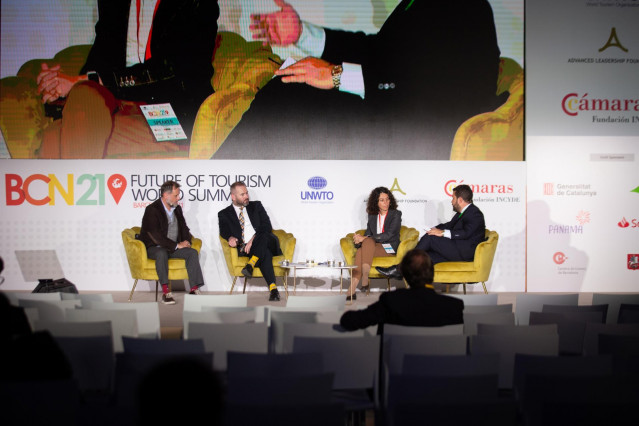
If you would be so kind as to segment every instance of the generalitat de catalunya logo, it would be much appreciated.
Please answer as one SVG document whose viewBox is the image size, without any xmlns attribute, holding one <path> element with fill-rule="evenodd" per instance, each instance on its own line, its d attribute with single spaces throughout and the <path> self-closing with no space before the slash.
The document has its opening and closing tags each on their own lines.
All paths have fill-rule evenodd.
<svg viewBox="0 0 639 426">
<path fill-rule="evenodd" d="M 568 259 L 564 253 L 560 252 L 556 252 L 553 256 L 553 260 L 557 265 L 561 265 L 562 264 Z"/>
</svg>

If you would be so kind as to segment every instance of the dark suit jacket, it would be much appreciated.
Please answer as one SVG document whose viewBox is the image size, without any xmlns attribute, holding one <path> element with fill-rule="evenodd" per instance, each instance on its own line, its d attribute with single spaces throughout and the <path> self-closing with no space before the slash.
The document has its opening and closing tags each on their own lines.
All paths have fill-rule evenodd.
<svg viewBox="0 0 639 426">
<path fill-rule="evenodd" d="M 384 233 L 377 233 L 377 229 L 378 215 L 369 215 L 367 227 L 365 235 L 373 238 L 378 243 L 390 243 L 396 252 L 400 242 L 400 233 L 402 212 L 398 210 L 389 210 L 384 222 Z"/>
<path fill-rule="evenodd" d="M 159 199 L 146 207 L 142 222 L 139 240 L 143 241 L 146 247 L 157 246 L 161 246 L 166 248 L 171 253 L 175 251 L 177 243 L 185 240 L 191 242 L 192 236 L 184 218 L 182 210 L 179 204 L 174 211 L 174 215 L 178 222 L 178 241 L 173 241 L 167 237 L 168 229 L 168 218 L 161 199 Z"/>
<path fill-rule="evenodd" d="M 212 62 L 219 12 L 217 2 L 208 0 L 161 0 L 154 17 L 151 36 L 151 58 L 143 63 L 126 68 L 126 42 L 130 4 L 130 0 L 98 0 L 99 20 L 96 25 L 96 37 L 86 62 L 80 73 L 84 74 L 88 71 L 97 71 L 104 85 L 119 99 L 157 103 L 170 102 L 188 136 L 199 107 L 206 97 L 213 93 L 211 82 L 213 71 Z M 133 78 L 137 81 L 134 86 L 121 86 L 120 81 Z"/>
<path fill-rule="evenodd" d="M 250 201 L 246 209 L 250 221 L 256 232 L 256 238 L 260 235 L 266 234 L 274 239 L 277 243 L 277 249 L 275 255 L 281 254 L 279 247 L 279 241 L 276 236 L 272 233 L 272 227 L 269 216 L 260 201 Z M 242 237 L 241 226 L 233 205 L 229 205 L 218 213 L 218 219 L 220 236 L 227 240 L 232 236 L 243 242 Z"/>
<path fill-rule="evenodd" d="M 340 325 L 347 330 L 353 330 L 365 328 L 372 325 L 385 323 L 412 326 L 439 326 L 463 323 L 464 302 L 460 299 L 437 294 L 434 290 L 423 287 L 418 288 L 402 289 L 383 293 L 377 302 L 373 303 L 363 310 L 352 310 L 343 314 L 340 320 Z"/>
<path fill-rule="evenodd" d="M 436 228 L 451 231 L 451 237 L 464 260 L 469 261 L 474 258 L 475 250 L 477 245 L 485 240 L 485 225 L 484 216 L 480 209 L 473 204 L 470 204 L 460 218 L 458 213 L 448 222 L 437 225 Z"/>
<path fill-rule="evenodd" d="M 505 100 L 496 96 L 500 51 L 498 47 L 492 9 L 487 0 L 429 1 L 425 0 L 402 0 L 387 19 L 377 34 L 372 35 L 327 29 L 325 47 L 322 58 L 332 63 L 350 62 L 362 65 L 365 89 L 366 114 L 372 114 L 383 122 L 393 122 L 393 134 L 396 138 L 415 137 L 422 139 L 424 134 L 429 135 L 429 139 L 438 138 L 444 141 L 428 158 L 447 158 L 455 131 L 464 120 L 479 113 L 493 110 Z"/>
</svg>

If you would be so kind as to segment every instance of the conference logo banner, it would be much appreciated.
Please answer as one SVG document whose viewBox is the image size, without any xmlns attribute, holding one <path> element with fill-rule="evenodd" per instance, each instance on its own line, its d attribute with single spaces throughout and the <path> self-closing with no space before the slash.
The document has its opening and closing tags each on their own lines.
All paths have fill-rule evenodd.
<svg viewBox="0 0 639 426">
<path fill-rule="evenodd" d="M 510 183 L 490 182 L 491 183 L 483 182 L 465 182 L 464 179 L 459 180 L 455 179 L 451 179 L 444 183 L 444 192 L 447 196 L 452 197 L 454 188 L 459 185 L 464 184 L 469 185 L 473 193 L 473 202 L 492 203 L 518 203 L 524 200 L 516 193 L 514 184 Z"/>
<path fill-rule="evenodd" d="M 127 177 L 120 173 L 78 173 L 35 173 L 27 174 L 9 173 L 4 174 L 5 206 L 19 206 L 23 205 L 40 206 L 66 205 L 71 206 L 101 206 L 127 204 L 135 208 L 143 208 L 160 198 L 160 187 L 164 181 L 172 180 L 181 185 L 180 206 L 186 201 L 197 202 L 230 202 L 230 185 L 237 181 L 244 182 L 248 188 L 271 188 L 271 174 L 240 175 L 222 174 L 131 174 Z"/>
</svg>

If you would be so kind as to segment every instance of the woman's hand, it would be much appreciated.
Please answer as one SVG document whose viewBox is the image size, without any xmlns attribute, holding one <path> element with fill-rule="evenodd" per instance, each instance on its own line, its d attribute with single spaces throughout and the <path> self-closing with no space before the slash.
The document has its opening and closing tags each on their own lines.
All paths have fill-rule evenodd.
<svg viewBox="0 0 639 426">
<path fill-rule="evenodd" d="M 354 244 L 360 244 L 368 237 L 357 234 L 354 234 L 353 239 Z"/>
</svg>

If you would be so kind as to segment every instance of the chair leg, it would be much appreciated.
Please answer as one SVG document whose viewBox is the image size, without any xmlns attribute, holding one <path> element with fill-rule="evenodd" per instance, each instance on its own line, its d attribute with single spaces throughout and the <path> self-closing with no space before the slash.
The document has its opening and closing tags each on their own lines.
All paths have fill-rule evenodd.
<svg viewBox="0 0 639 426">
<path fill-rule="evenodd" d="M 137 284 L 138 280 L 139 279 L 135 279 L 134 284 L 130 293 L 130 295 L 128 301 L 131 302 L 133 294 Z"/>
<path fill-rule="evenodd" d="M 238 277 L 234 277 L 233 280 L 231 289 L 229 293 L 230 294 L 234 293 L 233 292 L 234 287 L 236 283 L 236 281 Z"/>
<path fill-rule="evenodd" d="M 155 282 L 156 285 L 155 290 L 155 300 L 157 303 L 158 299 L 158 287 L 159 283 L 157 279 Z"/>
<path fill-rule="evenodd" d="M 463 283 L 463 291 L 465 295 L 466 293 L 466 283 Z"/>
<path fill-rule="evenodd" d="M 486 287 L 485 282 L 482 282 L 482 284 L 484 291 L 485 294 L 488 294 L 487 288 Z"/>
<path fill-rule="evenodd" d="M 446 284 L 446 293 L 450 293 L 450 284 Z"/>
<path fill-rule="evenodd" d="M 249 279 L 245 277 L 244 279 L 243 294 L 245 294 L 246 286 L 248 280 Z"/>
<path fill-rule="evenodd" d="M 390 291 L 391 290 L 390 279 L 391 278 L 387 278 L 387 291 Z"/>
</svg>

